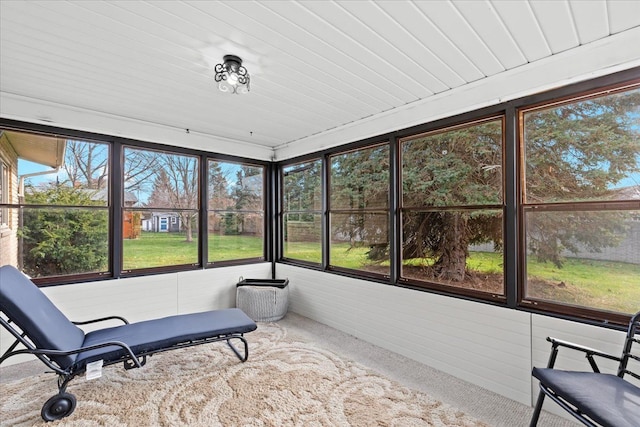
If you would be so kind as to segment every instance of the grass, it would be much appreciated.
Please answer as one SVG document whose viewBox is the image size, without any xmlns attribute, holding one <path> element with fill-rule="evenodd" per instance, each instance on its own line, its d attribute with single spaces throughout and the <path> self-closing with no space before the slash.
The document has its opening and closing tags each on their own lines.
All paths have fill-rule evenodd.
<svg viewBox="0 0 640 427">
<path fill-rule="evenodd" d="M 532 258 L 527 263 L 528 282 L 527 296 L 577 305 L 626 313 L 634 313 L 640 309 L 640 265 L 627 263 L 568 258 L 561 269 L 550 263 L 541 263 Z M 198 258 L 197 242 L 187 242 L 184 233 L 143 233 L 140 239 L 124 241 L 124 269 L 132 269 L 197 263 Z M 212 261 L 253 258 L 262 256 L 263 241 L 261 237 L 241 236 L 224 236 L 212 235 L 209 240 L 209 256 Z M 331 244 L 331 265 L 357 270 L 368 268 L 372 264 L 367 258 L 368 247 L 350 248 L 348 243 Z M 467 261 L 468 270 L 487 275 L 503 275 L 503 262 L 501 254 L 488 252 L 472 252 Z M 321 263 L 321 248 L 319 243 L 302 242 L 298 243 L 286 243 L 285 257 L 316 263 Z M 405 260 L 404 265 L 417 267 L 425 265 L 425 259 Z M 390 266 L 387 261 L 375 264 L 378 268 Z"/>
<path fill-rule="evenodd" d="M 626 313 L 634 313 L 640 310 L 640 265 L 620 262 L 568 258 L 561 269 L 550 263 L 542 263 L 532 258 L 527 262 L 528 283 L 527 296 L 569 304 Z M 331 265 L 354 269 L 364 269 L 371 263 L 367 258 L 368 247 L 350 248 L 348 244 L 333 244 L 331 250 Z M 481 275 L 503 275 L 503 261 L 502 254 L 489 252 L 472 252 L 467 260 L 467 269 Z M 306 257 L 315 248 L 316 256 L 319 257 L 319 244 L 298 243 L 296 247 L 300 247 Z M 405 266 L 421 267 L 429 264 L 430 260 L 420 259 L 410 259 L 403 262 Z M 299 259 L 296 253 L 290 253 L 289 257 Z M 390 262 L 387 261 L 377 265 L 388 266 Z"/>
<path fill-rule="evenodd" d="M 321 247 L 321 243 L 299 242 L 285 242 L 284 249 L 284 256 L 288 258 L 292 258 L 297 260 L 321 264 L 322 258 Z"/>
<path fill-rule="evenodd" d="M 353 269 L 361 269 L 371 263 L 373 262 L 367 258 L 367 253 L 369 250 L 369 246 L 361 247 L 352 247 L 347 243 L 331 243 L 330 255 L 331 265 Z M 388 261 L 383 263 L 377 263 L 388 266 Z"/>
<path fill-rule="evenodd" d="M 140 239 L 124 240 L 124 270 L 173 265 L 193 264 L 198 262 L 198 248 L 197 239 L 187 243 L 185 233 L 164 233 L 142 232 Z M 225 236 L 211 235 L 208 244 L 209 257 L 211 261 L 218 261 L 236 259 L 254 258 L 263 256 L 263 239 L 259 237 L 247 236 Z"/>
<path fill-rule="evenodd" d="M 529 262 L 527 266 L 528 282 L 528 295 L 533 297 L 550 300 L 560 300 L 564 303 L 597 308 L 626 313 L 634 313 L 640 310 L 640 265 L 627 263 L 595 260 L 568 258 L 561 269 L 550 263 Z"/>
<path fill-rule="evenodd" d="M 191 242 L 186 242 L 186 235 L 183 233 L 160 233 L 142 232 L 140 238 L 136 239 L 125 239 L 123 243 L 123 268 L 127 270 L 132 269 L 146 268 L 170 265 L 178 265 L 196 263 L 198 262 L 198 250 L 197 239 Z"/>
<path fill-rule="evenodd" d="M 264 257 L 264 246 L 262 237 L 225 235 L 227 236 L 213 235 L 209 235 L 208 248 L 209 260 L 214 262 L 217 261 L 241 259 Z"/>
</svg>

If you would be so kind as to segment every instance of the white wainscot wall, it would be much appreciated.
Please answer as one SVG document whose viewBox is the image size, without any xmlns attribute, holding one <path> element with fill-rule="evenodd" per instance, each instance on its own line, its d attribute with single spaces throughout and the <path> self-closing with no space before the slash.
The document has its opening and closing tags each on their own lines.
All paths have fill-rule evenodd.
<svg viewBox="0 0 640 427">
<path fill-rule="evenodd" d="M 172 315 L 235 307 L 236 287 L 239 277 L 265 279 L 271 277 L 271 264 L 267 263 L 256 264 L 147 276 L 114 280 L 110 280 L 42 288 L 55 305 L 72 321 L 82 321 L 115 315 L 122 316 L 130 322 L 135 322 Z M 0 354 L 4 353 L 15 339 L 2 327 L 0 333 Z M 32 360 L 30 356 L 16 356 L 6 360 L 2 366 Z M 115 326 L 120 322 L 111 321 L 92 325 L 82 326 L 85 331 L 102 327 Z"/>
<path fill-rule="evenodd" d="M 550 349 L 546 336 L 552 336 L 576 342 L 617 355 L 621 352 L 624 333 L 611 330 L 476 302 L 320 272 L 282 264 L 277 264 L 277 277 L 290 279 L 290 310 L 350 334 L 527 405 L 533 405 L 538 395 L 538 387 L 531 377 L 532 366 L 546 367 Z M 584 356 L 562 352 L 556 366 L 565 369 L 590 370 Z M 551 401 L 545 403 L 544 409 L 560 415 L 567 416 Z M 615 372 L 616 364 L 602 363 L 603 370 Z"/>
</svg>

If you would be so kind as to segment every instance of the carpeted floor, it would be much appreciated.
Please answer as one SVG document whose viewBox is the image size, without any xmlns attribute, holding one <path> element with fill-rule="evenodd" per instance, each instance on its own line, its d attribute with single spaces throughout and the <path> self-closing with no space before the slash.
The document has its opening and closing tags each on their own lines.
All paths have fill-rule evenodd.
<svg viewBox="0 0 640 427">
<path fill-rule="evenodd" d="M 78 398 L 77 410 L 68 418 L 47 425 L 81 426 L 90 425 L 121 426 L 449 426 L 527 426 L 531 412 L 530 408 L 484 390 L 303 317 L 291 313 L 277 323 L 260 323 L 258 331 L 247 335 L 250 345 L 250 357 L 247 363 L 240 363 L 223 342 L 163 353 L 151 357 L 144 369 L 125 371 L 118 365 L 105 368 L 103 377 L 95 380 L 74 379 L 67 390 Z M 54 375 L 32 373 L 34 369 L 41 373 L 44 367 L 39 361 L 0 368 L 0 426 L 22 426 L 45 425 L 40 418 L 41 405 L 56 391 Z M 576 425 L 557 417 L 544 413 L 539 427 L 562 427 Z"/>
<path fill-rule="evenodd" d="M 398 354 L 384 349 L 297 314 L 289 313 L 280 323 L 288 329 L 291 336 L 298 336 L 303 340 L 313 341 L 323 348 L 339 353 L 343 356 L 357 361 L 365 366 L 414 390 L 423 392 L 437 400 L 442 401 L 493 427 L 525 427 L 529 424 L 533 408 L 469 383 Z M 537 427 L 578 427 L 576 422 L 542 411 Z M 554 405 L 551 401 L 544 405 Z"/>
</svg>

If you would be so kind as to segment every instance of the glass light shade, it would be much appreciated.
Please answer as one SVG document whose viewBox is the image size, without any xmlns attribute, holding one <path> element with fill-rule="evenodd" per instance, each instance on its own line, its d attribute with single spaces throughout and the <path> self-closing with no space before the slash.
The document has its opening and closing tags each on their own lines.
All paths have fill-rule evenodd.
<svg viewBox="0 0 640 427">
<path fill-rule="evenodd" d="M 228 83 L 235 86 L 236 85 L 238 84 L 238 77 L 236 73 L 235 72 L 231 72 L 228 77 L 227 80 Z"/>
<path fill-rule="evenodd" d="M 248 72 L 245 67 L 242 66 L 242 60 L 238 57 L 234 55 L 225 55 L 221 64 L 217 64 L 215 68 L 215 79 L 218 84 L 218 88 L 223 92 L 228 92 L 238 94 L 245 94 L 249 92 L 250 88 L 250 77 Z"/>
</svg>

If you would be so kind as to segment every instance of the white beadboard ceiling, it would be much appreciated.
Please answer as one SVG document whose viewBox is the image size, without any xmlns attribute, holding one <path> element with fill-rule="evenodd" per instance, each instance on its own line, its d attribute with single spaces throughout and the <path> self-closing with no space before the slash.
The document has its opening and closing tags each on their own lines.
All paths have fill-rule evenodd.
<svg viewBox="0 0 640 427">
<path fill-rule="evenodd" d="M 241 152 L 262 157 L 280 150 L 288 155 L 309 151 L 296 146 L 311 144 L 318 135 L 328 135 L 364 122 L 383 121 L 395 111 L 409 110 L 432 99 L 435 103 L 498 78 L 548 62 L 553 57 L 570 57 L 571 51 L 594 45 L 606 52 L 618 48 L 627 49 L 603 65 L 638 66 L 639 50 L 626 48 L 640 43 L 640 1 L 567 0 L 297 1 L 0 1 L 0 116 L 81 128 L 85 116 L 101 117 L 86 129 L 126 135 L 128 127 L 154 126 L 175 137 L 175 144 L 210 150 L 211 138 L 222 144 L 244 147 Z M 218 92 L 211 69 L 226 54 L 240 55 L 251 75 L 251 93 L 239 96 Z M 55 115 L 56 108 L 74 112 L 75 119 Z M 623 40 L 623 45 L 605 44 L 606 39 Z M 343 139 L 365 135 L 347 132 Z M 186 128 L 194 141 L 186 141 Z M 329 145 L 323 140 L 314 147 Z M 560 81 L 570 77 L 560 73 Z"/>
</svg>

